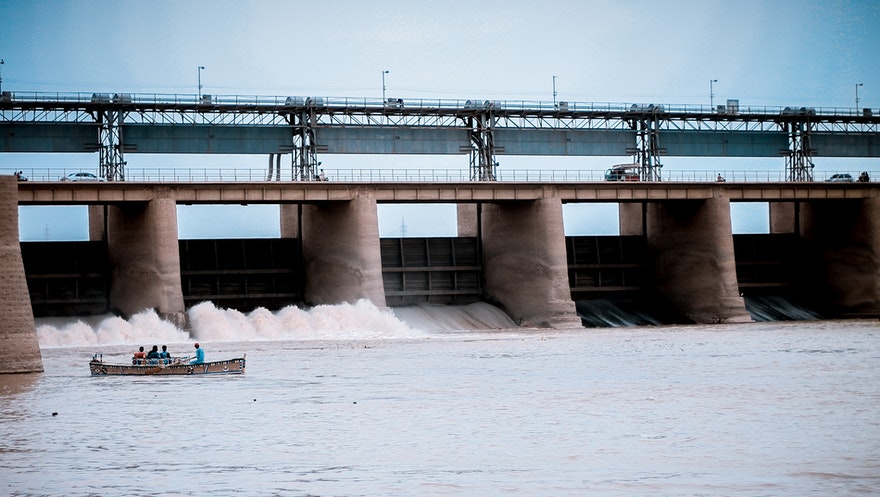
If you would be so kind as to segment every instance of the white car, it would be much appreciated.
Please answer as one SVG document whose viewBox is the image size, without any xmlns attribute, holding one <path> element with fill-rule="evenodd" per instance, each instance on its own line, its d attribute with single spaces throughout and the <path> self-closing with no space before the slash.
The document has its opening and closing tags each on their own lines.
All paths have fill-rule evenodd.
<svg viewBox="0 0 880 497">
<path fill-rule="evenodd" d="M 846 173 L 838 173 L 831 176 L 825 181 L 830 182 L 853 182 L 854 180 L 850 174 Z"/>
<path fill-rule="evenodd" d="M 91 173 L 85 172 L 76 172 L 60 178 L 60 181 L 83 182 L 102 182 L 106 180 L 97 176 Z"/>
</svg>

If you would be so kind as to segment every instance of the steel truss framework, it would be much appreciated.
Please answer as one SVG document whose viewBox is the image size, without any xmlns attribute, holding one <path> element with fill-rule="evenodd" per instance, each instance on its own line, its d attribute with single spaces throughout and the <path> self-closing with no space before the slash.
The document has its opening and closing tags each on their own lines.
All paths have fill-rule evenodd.
<svg viewBox="0 0 880 497">
<path fill-rule="evenodd" d="M 470 180 L 475 181 L 494 181 L 496 177 L 496 169 L 498 164 L 495 157 L 494 132 L 494 117 L 491 113 L 483 114 L 468 118 L 469 131 L 472 147 L 470 153 Z"/>
<path fill-rule="evenodd" d="M 811 146 L 811 126 L 809 122 L 791 122 L 785 124 L 787 132 L 789 136 L 789 149 L 783 154 L 785 157 L 785 176 L 787 181 L 812 181 L 814 165 L 812 159 L 815 151 Z"/>
<path fill-rule="evenodd" d="M 856 112 L 852 109 L 767 108 L 742 108 L 734 113 L 723 113 L 697 106 L 559 103 L 466 100 L 415 100 L 389 106 L 388 102 L 365 99 L 311 97 L 217 97 L 198 99 L 193 95 L 77 94 L 16 94 L 0 101 L 0 123 L 66 123 L 99 125 L 99 173 L 107 180 L 124 180 L 123 125 L 144 125 L 281 126 L 290 128 L 290 153 L 293 178 L 300 181 L 320 180 L 318 153 L 322 150 L 316 139 L 316 130 L 333 127 L 394 127 L 458 129 L 467 131 L 472 146 L 460 152 L 470 154 L 471 180 L 490 181 L 496 178 L 496 154 L 503 151 L 495 146 L 496 130 L 635 130 L 635 144 L 626 150 L 640 167 L 640 176 L 646 180 L 661 180 L 661 158 L 667 151 L 661 144 L 664 133 L 680 131 L 720 132 L 785 132 L 788 136 L 788 149 L 779 151 L 785 157 L 786 177 L 791 181 L 811 181 L 815 150 L 811 138 L 814 133 L 869 135 L 880 134 L 880 112 Z M 280 179 L 281 156 L 281 152 L 270 156 L 268 179 Z"/>
<path fill-rule="evenodd" d="M 124 181 L 125 177 L 124 169 L 126 164 L 123 153 L 122 126 L 124 118 L 124 113 L 116 110 L 106 109 L 95 112 L 94 119 L 99 125 L 99 176 L 109 181 Z"/>
<path fill-rule="evenodd" d="M 323 179 L 323 173 L 318 170 L 320 163 L 317 156 L 317 142 L 315 136 L 315 127 L 313 123 L 315 119 L 314 109 L 307 110 L 303 109 L 296 113 L 288 115 L 288 121 L 292 128 L 292 178 L 296 181 L 313 181 Z"/>
</svg>

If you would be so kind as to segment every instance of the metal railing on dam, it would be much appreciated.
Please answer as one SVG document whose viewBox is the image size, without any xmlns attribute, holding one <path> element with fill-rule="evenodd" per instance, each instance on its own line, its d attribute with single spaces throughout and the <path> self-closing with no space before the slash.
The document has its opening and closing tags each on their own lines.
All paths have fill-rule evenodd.
<svg viewBox="0 0 880 497">
<path fill-rule="evenodd" d="M 512 112 L 580 112 L 587 113 L 610 112 L 630 112 L 648 109 L 679 114 L 709 114 L 776 115 L 800 112 L 801 107 L 760 105 L 741 105 L 737 102 L 735 109 L 728 104 L 715 106 L 700 104 L 641 104 L 629 102 L 601 102 L 551 101 L 516 99 L 466 98 L 447 99 L 409 97 L 385 99 L 370 97 L 306 96 L 168 94 L 164 93 L 54 92 L 17 91 L 4 93 L 0 100 L 9 104 L 24 104 L 43 109 L 69 109 L 100 104 L 159 109 L 187 109 L 216 107 L 245 113 L 270 110 L 281 111 L 296 107 L 313 107 L 331 109 L 346 109 L 351 112 L 371 110 L 404 110 L 424 112 L 451 111 L 466 109 L 490 109 Z M 842 116 L 865 117 L 865 109 L 848 107 L 810 107 L 808 111 L 817 116 Z M 880 113 L 880 109 L 869 109 L 871 114 Z"/>
<path fill-rule="evenodd" d="M 154 183 L 247 182 L 294 182 L 291 171 L 282 171 L 280 175 L 270 177 L 266 169 L 244 168 L 129 168 L 126 172 L 126 181 Z M 440 169 L 434 168 L 414 169 L 400 168 L 346 169 L 325 169 L 326 180 L 331 182 L 364 183 L 388 182 L 393 183 L 417 182 L 440 183 L 457 183 L 470 181 L 469 171 L 462 169 Z M 728 182 L 769 183 L 786 181 L 785 173 L 780 170 L 728 170 L 720 168 L 693 170 L 664 170 L 664 182 L 708 183 L 717 182 L 719 177 Z M 495 182 L 537 182 L 546 183 L 605 182 L 605 171 L 593 169 L 512 169 L 498 171 Z M 80 168 L 0 168 L 0 175 L 13 175 L 19 172 L 29 181 L 49 182 L 66 181 L 70 175 L 81 173 L 95 174 L 96 170 Z M 863 171 L 854 169 L 817 173 L 813 180 L 818 182 L 829 181 L 834 174 L 846 173 L 855 181 Z M 880 169 L 865 171 L 871 180 L 880 180 Z"/>
</svg>

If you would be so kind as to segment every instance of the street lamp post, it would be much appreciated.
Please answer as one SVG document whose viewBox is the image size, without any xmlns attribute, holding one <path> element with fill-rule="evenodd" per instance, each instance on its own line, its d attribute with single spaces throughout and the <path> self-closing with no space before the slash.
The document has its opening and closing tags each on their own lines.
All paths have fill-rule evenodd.
<svg viewBox="0 0 880 497">
<path fill-rule="evenodd" d="M 382 78 L 382 101 L 383 105 L 385 104 L 386 100 L 386 92 L 385 75 L 389 73 L 389 70 L 383 70 L 381 74 Z"/>
<path fill-rule="evenodd" d="M 202 91 L 201 75 L 201 71 L 205 69 L 205 66 L 198 66 L 198 98 L 201 99 Z"/>
<path fill-rule="evenodd" d="M 855 100 L 857 113 L 858 111 L 860 101 L 859 96 L 859 87 L 863 86 L 863 83 L 858 83 L 855 85 L 856 95 Z M 0 61 L 1 64 L 3 62 L 1 61 Z"/>
<path fill-rule="evenodd" d="M 712 79 L 709 81 L 710 91 L 710 113 L 714 108 L 714 83 L 718 82 L 718 79 Z"/>
<path fill-rule="evenodd" d="M 557 95 L 556 84 L 557 76 L 553 74 L 552 78 L 553 86 L 553 100 L 554 108 L 557 108 Z"/>
<path fill-rule="evenodd" d="M 0 71 L 0 91 L 2 91 L 2 71 Z M 0 66 L 2 66 L 5 62 L 3 59 L 0 59 Z"/>
</svg>

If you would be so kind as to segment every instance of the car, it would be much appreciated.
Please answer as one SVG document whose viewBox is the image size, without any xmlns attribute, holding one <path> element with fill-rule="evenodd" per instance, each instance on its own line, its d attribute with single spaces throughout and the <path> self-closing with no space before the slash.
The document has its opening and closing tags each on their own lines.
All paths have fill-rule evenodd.
<svg viewBox="0 0 880 497">
<path fill-rule="evenodd" d="M 105 181 L 104 179 L 99 177 L 94 174 L 86 172 L 76 172 L 60 178 L 60 181 L 83 182 L 101 182 Z"/>
<path fill-rule="evenodd" d="M 605 172 L 605 181 L 640 181 L 638 170 L 640 166 L 637 164 L 622 164 L 613 166 Z"/>
<path fill-rule="evenodd" d="M 850 174 L 846 173 L 837 173 L 829 177 L 826 181 L 829 182 L 853 182 L 854 180 Z"/>
</svg>

